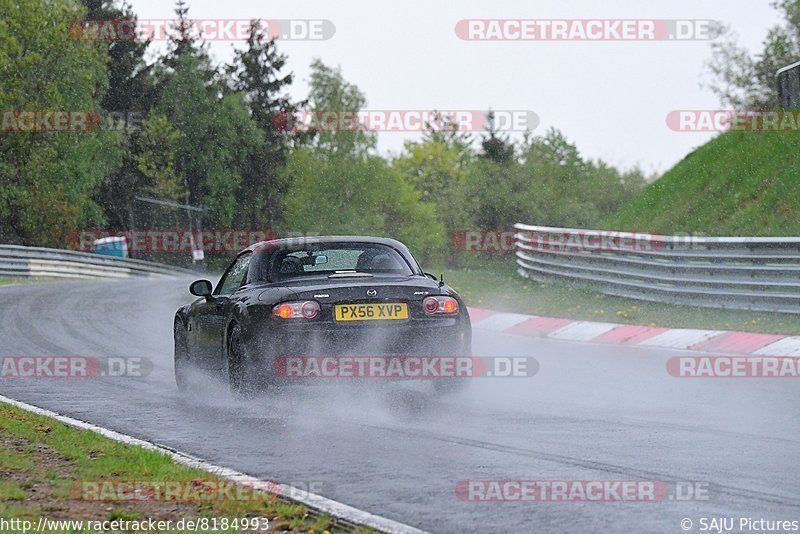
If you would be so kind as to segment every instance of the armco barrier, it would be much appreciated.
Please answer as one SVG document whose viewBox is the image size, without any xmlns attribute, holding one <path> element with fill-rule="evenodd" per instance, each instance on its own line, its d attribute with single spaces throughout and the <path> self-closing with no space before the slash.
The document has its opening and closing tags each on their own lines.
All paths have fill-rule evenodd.
<svg viewBox="0 0 800 534">
<path fill-rule="evenodd" d="M 606 294 L 659 302 L 707 307 L 800 313 L 800 237 L 709 237 L 675 236 L 536 226 L 515 224 L 516 261 L 520 275 L 542 282 L 556 282 L 593 289 Z"/>
<path fill-rule="evenodd" d="M 146 277 L 164 277 L 194 274 L 191 270 L 132 259 L 120 258 L 89 253 L 47 248 L 12 245 L 0 245 L 0 276 L 25 277 L 47 277 L 84 279 Z"/>
</svg>

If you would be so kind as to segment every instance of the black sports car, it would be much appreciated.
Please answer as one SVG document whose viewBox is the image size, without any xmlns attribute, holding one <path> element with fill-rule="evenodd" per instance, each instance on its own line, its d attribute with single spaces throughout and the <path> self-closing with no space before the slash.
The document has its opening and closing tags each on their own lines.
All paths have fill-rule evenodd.
<svg viewBox="0 0 800 534">
<path fill-rule="evenodd" d="M 191 284 L 189 292 L 201 298 L 179 309 L 174 318 L 174 363 L 177 386 L 183 390 L 188 386 L 189 369 L 210 370 L 227 379 L 234 393 L 248 393 L 272 384 L 287 381 L 278 370 L 278 359 L 290 356 L 315 357 L 337 357 L 362 355 L 413 356 L 469 356 L 471 352 L 471 326 L 466 306 L 454 290 L 432 275 L 424 272 L 405 245 L 394 239 L 340 236 L 274 240 L 257 243 L 238 254 L 214 289 L 208 280 L 198 280 Z M 451 385 L 434 380 L 437 389 Z"/>
</svg>

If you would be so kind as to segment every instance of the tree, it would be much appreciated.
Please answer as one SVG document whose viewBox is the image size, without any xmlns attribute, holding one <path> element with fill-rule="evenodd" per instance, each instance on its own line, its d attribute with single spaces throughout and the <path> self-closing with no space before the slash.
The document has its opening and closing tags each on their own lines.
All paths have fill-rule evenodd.
<svg viewBox="0 0 800 534">
<path fill-rule="evenodd" d="M 496 163 L 507 164 L 511 162 L 514 156 L 514 146 L 508 140 L 508 136 L 502 136 L 496 126 L 495 121 L 495 114 L 491 110 L 487 115 L 487 125 L 485 129 L 486 133 L 481 143 L 483 151 L 482 156 Z"/>
<path fill-rule="evenodd" d="M 183 134 L 172 126 L 166 116 L 162 114 L 144 121 L 142 132 L 138 139 L 136 159 L 138 170 L 148 179 L 148 183 L 143 187 L 143 191 L 150 196 L 170 201 L 185 201 L 188 193 L 185 189 L 183 179 L 175 170 L 175 147 Z"/>
<path fill-rule="evenodd" d="M 184 0 L 176 0 L 175 12 L 177 16 L 177 25 L 169 36 L 170 48 L 167 54 L 162 60 L 165 66 L 172 69 L 176 68 L 178 59 L 184 56 L 194 56 L 202 59 L 200 67 L 209 67 L 211 63 L 208 53 L 208 44 L 204 42 L 197 43 L 201 36 L 194 33 L 195 23 L 188 15 L 189 9 Z M 209 82 L 216 73 L 216 69 L 206 68 L 203 72 L 209 77 L 204 81 Z"/>
<path fill-rule="evenodd" d="M 150 44 L 150 40 L 142 41 L 135 39 L 98 39 L 97 44 L 105 49 L 108 55 L 108 87 L 100 103 L 104 110 L 114 112 L 147 112 L 155 100 L 155 89 L 152 74 L 152 65 L 147 64 L 144 57 Z M 90 23 L 101 21 L 137 21 L 137 17 L 130 4 L 124 1 L 119 9 L 115 6 L 113 0 L 81 0 L 87 9 L 86 20 Z"/>
<path fill-rule="evenodd" d="M 176 141 L 175 162 L 176 173 L 184 179 L 189 195 L 189 204 L 208 207 L 207 222 L 217 228 L 230 228 L 234 222 L 237 211 L 237 196 L 248 159 L 263 143 L 263 135 L 251 118 L 241 94 L 235 93 L 220 95 L 217 85 L 208 82 L 206 76 L 208 65 L 203 55 L 195 56 L 188 53 L 176 58 L 175 69 L 165 85 L 157 111 L 167 116 L 171 125 L 184 134 Z"/>
<path fill-rule="evenodd" d="M 104 51 L 95 43 L 74 38 L 70 33 L 70 24 L 86 17 L 85 7 L 67 0 L 55 0 L 45 3 L 34 0 L 0 0 L 0 72 L 5 73 L 0 92 L 0 107 L 7 130 L 0 139 L 0 242 L 63 246 L 68 233 L 80 227 L 98 226 L 104 223 L 102 210 L 91 198 L 105 176 L 117 169 L 121 161 L 121 138 L 113 132 L 83 130 L 71 132 L 16 132 L 8 121 L 16 120 L 14 111 L 71 110 L 99 114 L 99 101 L 107 86 L 106 59 Z"/>
<path fill-rule="evenodd" d="M 457 155 L 459 167 L 465 168 L 473 157 L 472 143 L 473 141 L 470 133 L 460 131 L 459 126 L 453 119 L 437 111 L 434 111 L 432 122 L 426 123 L 422 137 L 423 143 L 439 142 Z"/>
<path fill-rule="evenodd" d="M 404 178 L 402 174 L 388 166 L 384 159 L 369 152 L 375 143 L 374 133 L 357 130 L 321 132 L 310 146 L 298 148 L 290 155 L 285 173 L 291 184 L 286 200 L 285 233 L 340 234 L 361 234 L 384 235 L 404 239 L 425 258 L 432 256 L 443 241 L 445 231 L 437 218 L 433 206 L 420 201 L 419 194 Z M 366 99 L 357 86 L 346 81 L 338 69 L 331 69 L 317 60 L 312 65 L 310 100 L 314 110 L 347 110 L 355 114 L 366 104 Z"/>
<path fill-rule="evenodd" d="M 235 51 L 233 62 L 226 67 L 230 87 L 244 95 L 253 120 L 263 133 L 264 139 L 263 145 L 252 153 L 247 163 L 242 182 L 240 203 L 243 207 L 242 218 L 245 225 L 255 228 L 266 223 L 270 229 L 276 228 L 281 210 L 281 201 L 289 186 L 282 178 L 281 169 L 285 166 L 288 153 L 297 137 L 297 133 L 281 127 L 280 119 L 294 114 L 305 102 L 295 104 L 284 91 L 293 81 L 293 73 L 279 74 L 286 64 L 286 56 L 278 53 L 274 40 L 268 40 L 263 36 L 261 23 L 255 19 L 251 24 L 247 49 Z"/>
<path fill-rule="evenodd" d="M 430 139 L 418 142 L 408 141 L 404 144 L 404 153 L 393 162 L 394 167 L 403 174 L 405 178 L 420 193 L 422 200 L 440 203 L 446 202 L 460 187 L 464 183 L 465 171 L 461 164 L 459 151 L 440 139 Z"/>
<path fill-rule="evenodd" d="M 707 65 L 712 78 L 708 85 L 720 99 L 722 104 L 740 109 L 755 110 L 777 109 L 779 105 L 776 87 L 775 73 L 780 68 L 796 61 L 800 58 L 800 0 L 774 0 L 771 5 L 781 13 L 784 19 L 783 23 L 770 29 L 762 45 L 762 51 L 755 55 L 751 54 L 737 43 L 736 36 L 731 34 L 728 28 L 724 29 L 727 37 L 712 44 L 712 61 Z"/>
<path fill-rule="evenodd" d="M 463 162 L 464 154 L 459 147 L 438 136 L 431 136 L 418 142 L 406 141 L 404 153 L 393 161 L 393 169 L 401 175 L 403 181 L 414 189 L 415 197 L 427 209 L 432 210 L 432 215 L 443 226 L 445 238 L 439 240 L 439 249 L 451 251 L 448 255 L 450 266 L 458 265 L 458 256 L 453 248 L 453 236 L 457 232 L 472 228 L 465 207 L 464 189 L 467 178 L 467 170 Z"/>
<path fill-rule="evenodd" d="M 366 104 L 366 98 L 357 86 L 346 81 L 343 77 L 340 69 L 328 67 L 318 59 L 312 61 L 309 100 L 313 117 L 318 121 L 324 112 L 332 112 L 340 119 L 349 114 L 356 117 Z M 331 128 L 323 124 L 317 129 L 314 144 L 315 148 L 331 157 L 365 157 L 376 145 L 377 139 L 375 133 L 363 129 L 357 124 L 346 121 L 343 128 L 339 127 L 340 121 Z"/>
<path fill-rule="evenodd" d="M 153 65 L 146 64 L 145 57 L 150 42 L 133 39 L 98 39 L 95 44 L 107 53 L 108 86 L 100 102 L 102 109 L 109 113 L 119 113 L 128 118 L 143 118 L 158 99 L 156 80 L 153 74 Z M 93 193 L 94 200 L 102 207 L 109 226 L 114 229 L 122 229 L 127 226 L 129 209 L 133 196 L 143 186 L 144 178 L 139 171 L 133 147 L 138 133 L 132 128 L 121 131 L 123 152 L 121 164 L 118 169 L 105 177 L 99 189 Z M 81 0 L 87 9 L 85 28 L 101 21 L 136 21 L 137 17 L 126 1 L 118 9 L 112 0 Z"/>
</svg>

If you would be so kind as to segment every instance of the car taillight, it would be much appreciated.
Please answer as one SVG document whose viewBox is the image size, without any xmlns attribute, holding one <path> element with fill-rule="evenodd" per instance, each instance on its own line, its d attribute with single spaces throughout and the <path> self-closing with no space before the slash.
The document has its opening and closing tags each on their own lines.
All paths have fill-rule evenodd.
<svg viewBox="0 0 800 534">
<path fill-rule="evenodd" d="M 426 313 L 431 315 L 436 314 L 445 314 L 450 315 L 458 313 L 458 301 L 452 297 L 446 296 L 428 296 L 422 302 L 423 308 Z"/>
<path fill-rule="evenodd" d="M 301 310 L 302 315 L 306 318 L 309 319 L 316 317 L 320 309 L 319 304 L 314 301 L 307 301 L 303 303 Z"/>
<path fill-rule="evenodd" d="M 301 318 L 311 319 L 315 318 L 318 314 L 320 310 L 319 304 L 315 301 L 306 301 L 302 302 L 290 302 L 277 305 L 273 308 L 273 316 L 283 319 Z"/>
<path fill-rule="evenodd" d="M 430 314 L 436 313 L 439 307 L 439 303 L 437 299 L 433 297 L 426 297 L 423 302 L 423 307 L 426 312 Z"/>
</svg>

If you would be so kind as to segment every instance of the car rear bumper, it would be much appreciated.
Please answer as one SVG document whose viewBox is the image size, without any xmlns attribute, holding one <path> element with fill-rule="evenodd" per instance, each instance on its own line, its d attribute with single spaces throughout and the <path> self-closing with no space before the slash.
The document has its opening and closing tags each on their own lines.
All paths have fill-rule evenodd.
<svg viewBox="0 0 800 534">
<path fill-rule="evenodd" d="M 401 324 L 351 324 L 343 325 L 327 323 L 285 325 L 272 323 L 264 327 L 253 329 L 248 343 L 251 361 L 270 383 L 308 382 L 307 378 L 287 377 L 287 359 L 305 358 L 310 359 L 334 358 L 340 360 L 350 357 L 384 357 L 402 360 L 406 357 L 471 356 L 471 330 L 468 325 L 451 318 L 439 321 L 406 321 Z M 358 382 L 359 378 L 349 377 L 348 383 Z"/>
<path fill-rule="evenodd" d="M 253 346 L 259 353 L 271 358 L 277 356 L 344 356 L 367 355 L 470 355 L 471 343 L 469 329 L 455 322 L 448 325 L 440 324 L 435 327 L 410 325 L 362 326 L 323 326 L 296 328 L 269 328 L 253 332 Z"/>
</svg>

